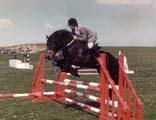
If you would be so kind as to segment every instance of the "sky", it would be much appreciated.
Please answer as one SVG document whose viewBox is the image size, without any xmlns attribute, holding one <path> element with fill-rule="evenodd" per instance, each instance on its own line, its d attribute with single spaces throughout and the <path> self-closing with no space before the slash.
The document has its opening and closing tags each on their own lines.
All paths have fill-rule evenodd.
<svg viewBox="0 0 156 120">
<path fill-rule="evenodd" d="M 98 38 L 97 42 L 102 46 L 156 46 L 156 0 L 0 0 L 0 46 L 4 46 L 21 44 L 30 43 L 46 43 L 46 35 L 50 35 L 55 31 L 61 29 L 66 29 L 68 19 L 72 17 L 76 18 L 81 25 L 89 28 L 94 31 L 98 33 Z"/>
</svg>

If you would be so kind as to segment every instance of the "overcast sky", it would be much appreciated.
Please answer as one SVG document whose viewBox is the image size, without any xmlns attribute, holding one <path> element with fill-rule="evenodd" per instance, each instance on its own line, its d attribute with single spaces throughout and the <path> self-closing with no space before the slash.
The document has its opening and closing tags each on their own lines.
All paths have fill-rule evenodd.
<svg viewBox="0 0 156 120">
<path fill-rule="evenodd" d="M 0 46 L 7 45 L 13 45 L 27 43 L 46 43 L 46 34 L 49 35 L 53 32 L 58 29 L 66 28 L 67 24 L 67 20 L 71 17 L 77 18 L 80 24 L 89 28 L 98 33 L 98 40 L 97 42 L 104 46 L 156 46 L 156 0 L 0 0 Z"/>
</svg>

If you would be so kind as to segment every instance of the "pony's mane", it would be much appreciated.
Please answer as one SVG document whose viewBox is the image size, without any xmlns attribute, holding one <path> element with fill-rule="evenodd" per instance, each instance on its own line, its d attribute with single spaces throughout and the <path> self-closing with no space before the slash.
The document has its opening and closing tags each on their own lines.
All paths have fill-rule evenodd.
<svg viewBox="0 0 156 120">
<path fill-rule="evenodd" d="M 67 36 L 69 40 L 69 37 L 72 37 L 72 33 L 70 31 L 63 29 L 60 30 L 58 30 L 53 33 L 48 37 L 49 39 L 56 38 L 62 39 L 63 38 L 67 38 Z"/>
<path fill-rule="evenodd" d="M 58 30 L 53 33 L 48 37 L 46 38 L 48 39 L 47 42 L 47 46 L 55 46 L 56 48 L 56 50 L 58 50 L 62 47 L 66 45 L 71 41 L 73 40 L 73 37 L 71 32 L 67 30 L 63 29 L 59 30 Z"/>
</svg>

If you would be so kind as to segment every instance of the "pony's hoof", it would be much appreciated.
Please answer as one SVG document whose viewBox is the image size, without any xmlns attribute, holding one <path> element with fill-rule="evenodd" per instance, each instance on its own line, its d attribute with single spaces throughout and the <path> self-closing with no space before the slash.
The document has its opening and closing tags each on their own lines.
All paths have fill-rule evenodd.
<svg viewBox="0 0 156 120">
<path fill-rule="evenodd" d="M 71 75 L 72 75 L 76 77 L 80 77 L 79 73 L 78 75 L 78 70 L 76 69 L 72 69 L 71 71 Z"/>
</svg>

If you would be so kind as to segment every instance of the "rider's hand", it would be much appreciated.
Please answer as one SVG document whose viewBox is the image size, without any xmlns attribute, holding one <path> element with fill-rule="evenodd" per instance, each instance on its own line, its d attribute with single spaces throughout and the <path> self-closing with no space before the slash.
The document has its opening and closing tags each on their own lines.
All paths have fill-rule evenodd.
<svg viewBox="0 0 156 120">
<path fill-rule="evenodd" d="M 94 43 L 93 42 L 89 42 L 87 45 L 90 50 L 94 45 Z"/>
<path fill-rule="evenodd" d="M 75 33 L 75 28 L 72 28 L 71 30 L 73 35 L 77 35 Z"/>
<path fill-rule="evenodd" d="M 77 36 L 74 35 L 73 38 L 74 40 L 77 39 Z"/>
</svg>

